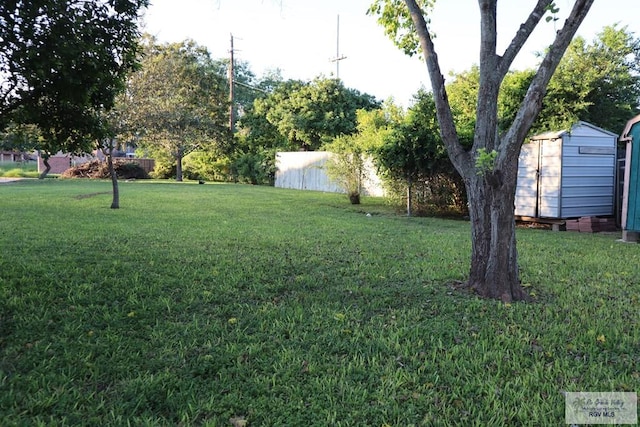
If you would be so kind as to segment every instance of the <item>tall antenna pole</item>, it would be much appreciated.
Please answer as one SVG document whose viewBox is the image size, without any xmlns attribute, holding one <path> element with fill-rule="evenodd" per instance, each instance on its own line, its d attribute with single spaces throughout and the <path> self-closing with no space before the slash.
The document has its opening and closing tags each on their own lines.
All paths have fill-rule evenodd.
<svg viewBox="0 0 640 427">
<path fill-rule="evenodd" d="M 233 33 L 230 36 L 230 50 L 229 79 L 229 93 L 230 111 L 230 115 L 229 127 L 232 134 L 234 133 L 235 129 L 235 102 L 234 79 L 235 74 L 234 69 L 234 42 Z"/>
<path fill-rule="evenodd" d="M 340 19 L 338 14 L 337 16 L 337 26 L 336 47 L 336 57 L 330 60 L 331 62 L 335 62 L 336 64 L 336 78 L 339 79 L 339 65 L 340 61 L 346 59 L 346 56 L 340 54 L 340 47 L 339 43 L 340 37 Z"/>
</svg>

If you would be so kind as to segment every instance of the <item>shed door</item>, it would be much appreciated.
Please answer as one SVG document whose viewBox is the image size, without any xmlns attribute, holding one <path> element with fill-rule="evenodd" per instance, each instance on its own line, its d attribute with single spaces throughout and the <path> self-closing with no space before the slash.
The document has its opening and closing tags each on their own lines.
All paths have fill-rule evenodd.
<svg viewBox="0 0 640 427">
<path fill-rule="evenodd" d="M 515 216 L 530 217 L 534 218 L 538 217 L 538 181 L 539 167 L 540 145 L 536 140 L 522 145 L 518 161 L 518 171 L 515 201 Z"/>
<path fill-rule="evenodd" d="M 563 139 L 541 140 L 538 191 L 538 217 L 545 218 L 559 218 L 561 207 L 561 193 L 563 162 Z"/>
</svg>

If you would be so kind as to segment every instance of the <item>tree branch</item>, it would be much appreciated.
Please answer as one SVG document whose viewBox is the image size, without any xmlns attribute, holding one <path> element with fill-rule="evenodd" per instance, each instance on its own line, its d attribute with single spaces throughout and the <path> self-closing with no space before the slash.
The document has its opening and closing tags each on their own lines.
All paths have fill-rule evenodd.
<svg viewBox="0 0 640 427">
<path fill-rule="evenodd" d="M 440 126 L 440 131 L 442 139 L 446 146 L 450 158 L 455 167 L 460 171 L 468 168 L 471 161 L 469 156 L 459 141 L 448 99 L 445 87 L 445 80 L 442 74 L 433 42 L 429 33 L 426 21 L 420 9 L 415 0 L 404 0 L 408 8 L 419 38 L 430 78 L 436 106 L 436 112 Z"/>
<path fill-rule="evenodd" d="M 497 36 L 497 24 L 496 20 L 497 10 L 497 0 L 478 0 L 481 22 L 481 42 L 480 69 L 495 69 L 498 58 L 496 54 Z"/>
<path fill-rule="evenodd" d="M 525 43 L 544 15 L 548 6 L 552 3 L 552 0 L 539 0 L 525 22 L 520 27 L 518 31 L 505 51 L 501 60 L 499 69 L 502 76 L 506 75 L 511 65 Z"/>
<path fill-rule="evenodd" d="M 543 98 L 546 92 L 546 88 L 550 80 L 565 52 L 592 5 L 595 0 L 576 0 L 570 14 L 562 28 L 558 31 L 555 39 L 544 58 L 527 92 L 513 123 L 500 143 L 500 155 L 498 161 L 510 155 L 517 155 L 527 133 L 541 110 Z M 518 142 L 514 144 L 510 142 Z"/>
</svg>

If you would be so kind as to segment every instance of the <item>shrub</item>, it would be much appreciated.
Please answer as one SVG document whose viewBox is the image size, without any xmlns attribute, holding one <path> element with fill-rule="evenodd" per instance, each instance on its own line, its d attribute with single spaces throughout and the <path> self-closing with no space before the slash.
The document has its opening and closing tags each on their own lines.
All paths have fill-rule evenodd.
<svg viewBox="0 0 640 427">
<path fill-rule="evenodd" d="M 137 163 L 131 161 L 121 160 L 115 160 L 114 167 L 118 178 L 127 179 L 148 179 L 149 177 L 145 170 Z"/>
<path fill-rule="evenodd" d="M 448 173 L 443 172 L 427 176 L 418 177 L 411 185 L 411 195 L 412 215 L 419 216 L 433 216 L 460 217 L 468 214 L 466 194 L 463 181 L 458 174 L 452 171 Z M 407 201 L 407 181 L 402 179 L 393 179 L 387 176 L 385 180 L 385 187 L 387 191 L 387 196 L 393 205 L 397 205 L 399 210 L 405 210 Z"/>
<path fill-rule="evenodd" d="M 175 161 L 170 160 L 158 157 L 155 157 L 155 166 L 153 170 L 150 174 L 151 177 L 155 179 L 168 179 L 176 177 L 176 165 Z"/>
<path fill-rule="evenodd" d="M 230 160 L 226 157 L 221 157 L 209 152 L 193 152 L 184 157 L 183 162 L 183 177 L 186 179 L 197 180 L 220 181 L 222 182 L 231 180 L 230 167 Z"/>
<path fill-rule="evenodd" d="M 25 177 L 28 175 L 28 171 L 24 169 L 20 168 L 12 168 L 3 173 L 3 176 L 8 177 Z"/>
<path fill-rule="evenodd" d="M 106 179 L 110 178 L 110 175 L 107 161 L 93 160 L 68 169 L 61 174 L 61 178 L 79 178 Z M 114 159 L 114 168 L 119 179 L 149 179 L 148 175 L 142 167 L 136 163 L 129 160 L 119 159 Z"/>
<path fill-rule="evenodd" d="M 360 145 L 356 136 L 339 136 L 332 143 L 326 145 L 326 149 L 332 152 L 332 155 L 326 164 L 326 172 L 329 178 L 339 186 L 347 195 L 352 204 L 360 204 L 360 195 L 363 189 L 364 182 L 367 178 L 367 171 L 365 165 L 364 151 Z"/>
<path fill-rule="evenodd" d="M 271 155 L 266 151 L 255 153 L 247 153 L 241 154 L 232 161 L 231 168 L 231 172 L 235 181 L 257 185 L 273 185 L 275 178 L 275 152 Z"/>
<path fill-rule="evenodd" d="M 37 177 L 38 175 L 36 162 L 4 162 L 0 164 L 0 176 L 9 177 Z"/>
</svg>

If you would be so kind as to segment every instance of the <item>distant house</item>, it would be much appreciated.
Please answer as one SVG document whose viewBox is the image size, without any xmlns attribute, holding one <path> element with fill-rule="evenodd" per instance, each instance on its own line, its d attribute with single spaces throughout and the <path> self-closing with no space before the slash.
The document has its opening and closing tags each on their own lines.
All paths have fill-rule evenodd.
<svg viewBox="0 0 640 427">
<path fill-rule="evenodd" d="M 32 160 L 28 154 L 22 152 L 8 151 L 0 151 L 0 163 L 5 162 L 20 162 L 30 160 Z"/>
<path fill-rule="evenodd" d="M 49 157 L 48 162 L 51 168 L 49 172 L 51 174 L 61 174 L 69 168 L 92 160 L 96 157 L 89 155 L 77 156 L 67 153 L 59 152 Z M 41 155 L 38 152 L 38 173 L 41 173 L 46 169 Z"/>
<path fill-rule="evenodd" d="M 51 168 L 49 174 L 61 174 L 69 168 L 97 159 L 103 161 L 105 160 L 105 155 L 100 150 L 94 150 L 92 154 L 75 155 L 67 153 L 59 152 L 49 157 L 48 162 Z M 134 149 L 128 145 L 125 151 L 114 150 L 114 158 L 124 158 L 131 159 L 131 161 L 139 164 L 148 172 L 152 171 L 155 163 L 150 159 L 135 159 Z M 45 170 L 44 162 L 39 152 L 37 157 L 38 163 L 38 172 L 41 173 Z"/>
<path fill-rule="evenodd" d="M 615 191 L 617 135 L 586 122 L 579 122 L 569 130 L 545 133 L 534 137 L 522 147 L 519 159 L 515 206 L 515 214 L 520 217 L 560 219 L 599 216 L 613 216 L 615 209 Z"/>
<path fill-rule="evenodd" d="M 623 240 L 628 241 L 638 241 L 638 236 L 640 233 L 640 114 L 628 121 L 618 141 L 626 143 L 625 168 L 621 223 L 623 230 Z"/>
</svg>

